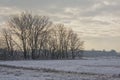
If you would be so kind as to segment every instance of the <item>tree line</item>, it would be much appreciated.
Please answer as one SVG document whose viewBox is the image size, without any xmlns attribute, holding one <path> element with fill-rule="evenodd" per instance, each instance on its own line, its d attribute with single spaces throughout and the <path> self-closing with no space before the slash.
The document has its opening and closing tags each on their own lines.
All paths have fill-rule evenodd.
<svg viewBox="0 0 120 80">
<path fill-rule="evenodd" d="M 18 15 L 14 15 L 10 16 L 10 17 L 6 24 L 7 24 L 7 28 L 4 28 L 2 31 L 2 35 L 0 41 L 0 48 L 5 50 L 3 55 L 7 60 L 7 58 L 16 59 L 54 59 L 74 59 L 77 57 L 81 58 L 81 54 L 83 50 L 83 45 L 84 43 L 80 38 L 77 33 L 76 33 L 71 29 L 64 26 L 64 24 L 53 24 L 49 19 L 47 16 L 32 15 L 31 13 L 23 12 L 22 13 Z"/>
</svg>

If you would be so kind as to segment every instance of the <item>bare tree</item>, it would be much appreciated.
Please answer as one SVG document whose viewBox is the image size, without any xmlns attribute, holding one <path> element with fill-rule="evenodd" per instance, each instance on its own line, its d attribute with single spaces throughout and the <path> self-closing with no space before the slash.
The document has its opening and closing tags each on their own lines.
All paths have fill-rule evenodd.
<svg viewBox="0 0 120 80">
<path fill-rule="evenodd" d="M 35 21 L 34 21 L 33 25 L 29 30 L 30 35 L 29 38 L 29 44 L 32 51 L 31 50 L 32 58 L 33 59 L 35 59 L 35 53 L 38 53 L 38 49 L 39 45 L 38 46 L 39 40 L 38 42 L 39 38 L 41 38 L 42 37 L 43 39 L 48 30 L 51 25 L 51 23 L 48 18 L 49 17 L 41 16 L 35 16 L 33 17 Z M 46 46 L 45 45 L 45 47 L 46 47 Z"/>
<path fill-rule="evenodd" d="M 51 59 L 58 59 L 58 45 L 59 47 L 58 42 L 58 36 L 57 32 L 54 27 L 50 30 L 50 31 L 48 35 L 48 49 L 51 56 Z"/>
<path fill-rule="evenodd" d="M 11 33 L 11 31 L 6 29 L 3 29 L 3 35 L 7 48 L 7 52 L 10 54 L 7 54 L 13 57 L 13 53 L 14 49 L 13 47 L 14 45 Z"/>
<path fill-rule="evenodd" d="M 32 58 L 33 59 L 40 59 L 40 57 L 46 59 L 50 59 L 48 58 L 55 59 L 66 59 L 70 58 L 71 55 L 73 59 L 74 59 L 77 53 L 83 49 L 83 43 L 80 39 L 77 34 L 72 31 L 72 29 L 66 28 L 63 24 L 59 24 L 53 25 L 52 24 L 49 20 L 49 18 L 45 16 L 33 15 L 29 13 L 25 12 L 20 13 L 22 14 L 10 16 L 10 18 L 8 22 L 8 24 L 10 31 L 8 31 L 4 30 L 3 32 L 6 43 L 6 44 L 8 51 L 12 53 L 12 51 L 16 50 L 16 48 L 20 50 L 20 52 L 23 52 L 24 59 Z M 10 32 L 12 33 L 7 33 Z"/>
<path fill-rule="evenodd" d="M 9 22 L 8 22 L 11 29 L 14 33 L 15 36 L 18 37 L 22 45 L 23 55 L 24 53 L 24 58 L 27 59 L 27 55 L 30 55 L 31 52 L 31 56 L 33 60 L 35 57 L 36 52 L 37 54 L 38 46 L 38 41 L 40 36 L 43 32 L 47 31 L 47 30 L 50 25 L 50 23 L 48 17 L 35 15 L 30 14 L 30 13 L 23 12 L 19 15 L 17 15 L 11 16 Z"/>
<path fill-rule="evenodd" d="M 4 60 L 7 59 L 7 52 L 6 51 L 7 47 L 5 39 L 4 41 L 4 36 L 1 35 L 0 38 L 0 50 L 1 56 L 0 54 L 0 59 Z"/>
<path fill-rule="evenodd" d="M 56 50 L 60 59 L 67 58 L 69 58 L 71 52 L 71 56 L 73 60 L 77 54 L 78 55 L 83 49 L 83 41 L 81 41 L 80 37 L 77 35 L 79 34 L 77 34 L 71 29 L 67 28 L 63 25 L 61 24 L 57 24 L 55 27 L 53 32 L 55 32 L 53 33 L 57 35 L 55 36 L 56 35 L 52 35 L 53 37 L 52 36 L 55 45 L 55 42 L 57 46 L 56 47 L 57 50 Z"/>
<path fill-rule="evenodd" d="M 63 25 L 61 24 L 57 24 L 57 26 L 56 24 L 54 28 L 53 26 L 52 34 L 51 35 L 50 42 L 52 53 L 53 54 L 54 52 L 56 56 L 57 54 L 57 58 L 63 59 L 67 58 L 68 59 L 70 55 L 71 55 L 73 59 L 75 58 L 76 54 L 79 54 L 82 49 L 83 51 L 83 40 L 82 42 L 76 33 L 73 33 L 75 32 L 71 29 L 67 28 Z"/>
<path fill-rule="evenodd" d="M 28 45 L 27 47 L 28 43 L 27 45 L 27 40 L 29 36 L 28 31 L 29 28 L 32 27 L 33 21 L 34 21 L 32 15 L 28 13 L 23 12 L 19 15 L 17 15 L 11 16 L 8 22 L 9 25 L 14 34 L 17 38 L 19 38 L 20 41 L 22 45 L 23 55 L 24 53 L 24 58 L 27 59 L 27 49 Z"/>
<path fill-rule="evenodd" d="M 80 40 L 80 37 L 79 39 L 78 34 L 74 33 L 71 29 L 69 32 L 69 38 L 70 42 L 68 43 L 71 45 L 69 45 L 71 53 L 72 53 L 72 59 L 74 59 L 77 53 L 81 53 L 79 52 L 83 50 L 83 46 L 84 42 Z"/>
</svg>

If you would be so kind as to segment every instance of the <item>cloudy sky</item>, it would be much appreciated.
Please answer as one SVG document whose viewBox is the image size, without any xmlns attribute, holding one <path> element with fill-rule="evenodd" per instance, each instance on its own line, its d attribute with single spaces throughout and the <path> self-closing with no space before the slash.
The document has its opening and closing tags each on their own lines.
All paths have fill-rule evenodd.
<svg viewBox="0 0 120 80">
<path fill-rule="evenodd" d="M 22 11 L 29 11 L 36 14 L 49 16 L 52 21 L 56 23 L 63 23 L 68 27 L 70 27 L 74 29 L 81 37 L 85 42 L 85 49 L 95 49 L 102 50 L 104 49 L 109 50 L 114 49 L 118 51 L 120 51 L 120 0 L 0 0 L 0 27 L 3 27 L 8 16 L 12 14 L 17 14 L 21 12 Z"/>
</svg>

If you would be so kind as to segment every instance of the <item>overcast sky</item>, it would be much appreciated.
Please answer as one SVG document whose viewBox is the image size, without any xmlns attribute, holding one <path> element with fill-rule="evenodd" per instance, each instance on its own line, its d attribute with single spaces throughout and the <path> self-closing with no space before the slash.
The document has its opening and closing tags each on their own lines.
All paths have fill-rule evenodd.
<svg viewBox="0 0 120 80">
<path fill-rule="evenodd" d="M 4 24 L 5 26 L 5 22 L 8 16 L 12 14 L 17 14 L 21 12 L 22 11 L 31 11 L 31 12 L 36 14 L 49 16 L 52 21 L 56 23 L 63 23 L 68 27 L 70 27 L 74 29 L 81 37 L 85 42 L 85 49 L 97 49 L 101 50 L 104 49 L 109 50 L 114 49 L 118 51 L 120 51 L 120 0 L 0 0 L 0 25 L 2 28 Z"/>
</svg>

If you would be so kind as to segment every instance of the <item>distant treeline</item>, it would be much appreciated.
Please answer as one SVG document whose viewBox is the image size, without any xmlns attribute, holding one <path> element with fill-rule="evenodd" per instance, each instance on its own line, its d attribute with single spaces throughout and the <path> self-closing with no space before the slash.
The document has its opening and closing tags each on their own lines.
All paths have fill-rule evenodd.
<svg viewBox="0 0 120 80">
<path fill-rule="evenodd" d="M 107 51 L 103 50 L 103 51 L 98 50 L 100 51 L 96 50 L 85 50 L 83 54 L 81 55 L 84 57 L 113 57 L 117 56 L 115 57 L 120 56 L 120 54 L 115 51 L 116 50 Z"/>
<path fill-rule="evenodd" d="M 81 57 L 81 55 L 79 55 L 83 50 L 83 45 L 84 43 L 76 33 L 71 29 L 66 27 L 62 24 L 54 24 L 50 21 L 48 17 L 45 16 L 33 15 L 31 13 L 23 12 L 21 14 L 17 15 L 10 16 L 8 21 L 6 22 L 7 26 L 2 30 L 2 34 L 0 40 L 0 47 L 2 51 L 1 50 L 2 57 L 3 55 L 5 59 L 43 59 L 74 59 L 77 57 Z"/>
</svg>

